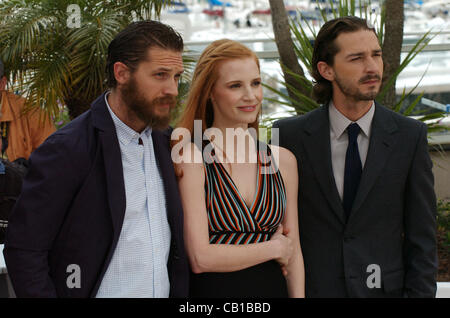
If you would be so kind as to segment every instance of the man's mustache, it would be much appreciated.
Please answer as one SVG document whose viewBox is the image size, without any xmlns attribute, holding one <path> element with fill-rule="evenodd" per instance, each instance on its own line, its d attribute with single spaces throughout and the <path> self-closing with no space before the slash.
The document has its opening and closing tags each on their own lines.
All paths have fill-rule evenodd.
<svg viewBox="0 0 450 318">
<path fill-rule="evenodd" d="M 163 96 L 165 97 L 156 98 L 154 101 L 155 104 L 168 104 L 172 107 L 174 107 L 176 104 L 176 97 L 174 96 Z"/>
<path fill-rule="evenodd" d="M 381 80 L 381 76 L 377 74 L 373 75 L 367 75 L 360 79 L 359 82 L 359 83 L 363 83 L 368 81 L 373 80 L 375 79 L 379 81 Z"/>
</svg>

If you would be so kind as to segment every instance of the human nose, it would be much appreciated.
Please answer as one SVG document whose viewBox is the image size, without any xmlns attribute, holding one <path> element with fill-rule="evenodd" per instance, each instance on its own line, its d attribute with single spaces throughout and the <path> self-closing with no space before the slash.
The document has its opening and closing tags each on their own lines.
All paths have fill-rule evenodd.
<svg viewBox="0 0 450 318">
<path fill-rule="evenodd" d="M 368 73 L 378 73 L 380 69 L 379 62 L 376 57 L 368 57 L 366 60 L 365 66 L 367 74 Z"/>
<path fill-rule="evenodd" d="M 164 90 L 164 94 L 167 95 L 177 96 L 178 94 L 178 80 L 172 79 L 173 80 L 169 80 L 167 84 L 165 85 Z"/>
<path fill-rule="evenodd" d="M 244 99 L 249 100 L 254 100 L 256 97 L 256 93 L 254 89 L 251 85 L 245 87 L 244 98 Z"/>
</svg>

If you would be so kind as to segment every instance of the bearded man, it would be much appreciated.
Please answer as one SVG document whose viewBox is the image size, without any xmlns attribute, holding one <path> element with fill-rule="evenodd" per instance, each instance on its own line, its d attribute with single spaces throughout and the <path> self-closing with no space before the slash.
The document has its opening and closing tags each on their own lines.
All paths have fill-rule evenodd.
<svg viewBox="0 0 450 318">
<path fill-rule="evenodd" d="M 24 181 L 23 190 L 10 219 L 4 254 L 8 270 L 16 295 L 22 297 L 185 297 L 188 290 L 188 265 L 184 249 L 182 209 L 170 155 L 168 126 L 170 110 L 174 107 L 177 94 L 178 81 L 183 71 L 183 41 L 179 34 L 167 25 L 153 21 L 132 23 L 114 38 L 108 48 L 107 71 L 108 85 L 112 88 L 94 101 L 90 109 L 54 134 L 31 155 L 29 172 Z"/>
<path fill-rule="evenodd" d="M 433 185 L 432 163 L 428 153 L 427 126 L 419 121 L 405 117 L 386 108 L 374 101 L 380 89 L 383 70 L 382 52 L 374 28 L 365 20 L 354 17 L 344 17 L 329 21 L 322 26 L 315 41 L 312 63 L 312 75 L 315 79 L 314 94 L 321 107 L 305 115 L 279 121 L 273 126 L 279 129 L 280 146 L 290 149 L 297 158 L 299 173 L 299 195 L 298 200 L 300 239 L 305 265 L 305 284 L 307 297 L 434 297 L 436 290 L 437 256 L 436 249 L 436 200 Z"/>
</svg>

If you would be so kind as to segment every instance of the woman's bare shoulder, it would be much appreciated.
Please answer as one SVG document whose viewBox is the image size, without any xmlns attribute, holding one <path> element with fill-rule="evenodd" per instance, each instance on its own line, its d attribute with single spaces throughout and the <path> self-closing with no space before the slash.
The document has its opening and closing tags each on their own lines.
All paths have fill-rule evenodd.
<svg viewBox="0 0 450 318">
<path fill-rule="evenodd" d="M 283 147 L 274 145 L 270 145 L 270 149 L 272 150 L 273 155 L 275 158 L 275 162 L 278 164 L 280 168 L 293 168 L 293 167 L 297 168 L 297 161 L 295 155 L 289 150 Z"/>
</svg>

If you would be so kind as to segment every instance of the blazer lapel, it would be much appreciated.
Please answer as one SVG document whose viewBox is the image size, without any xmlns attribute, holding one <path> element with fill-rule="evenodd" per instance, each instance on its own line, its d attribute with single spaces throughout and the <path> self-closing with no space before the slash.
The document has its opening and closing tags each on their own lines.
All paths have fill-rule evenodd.
<svg viewBox="0 0 450 318">
<path fill-rule="evenodd" d="M 112 219 L 114 234 L 114 246 L 118 239 L 120 234 L 125 214 L 126 207 L 125 198 L 125 190 L 120 148 L 118 144 L 118 141 L 116 136 L 110 133 L 100 132 L 100 140 L 102 145 L 106 175 L 108 196 L 108 201 L 110 208 Z"/>
<path fill-rule="evenodd" d="M 358 190 L 349 218 L 349 222 L 358 212 L 358 211 L 375 182 L 377 178 L 383 170 L 388 158 L 396 143 L 395 133 L 399 128 L 387 110 L 384 109 L 382 105 L 376 104 L 375 112 L 372 124 L 368 153 L 365 165 L 363 169 L 360 184 Z"/>
<path fill-rule="evenodd" d="M 126 208 L 125 191 L 121 153 L 114 124 L 104 99 L 104 93 L 93 103 L 91 108 L 93 120 L 93 125 L 99 129 L 99 141 L 102 148 L 108 195 L 108 201 L 111 213 L 114 234 L 113 239 L 112 250 L 114 250 L 120 234 L 124 218 Z"/>
<path fill-rule="evenodd" d="M 331 158 L 330 133 L 328 111 L 328 105 L 320 107 L 309 122 L 309 125 L 305 126 L 304 130 L 305 134 L 304 142 L 307 156 L 309 157 L 314 173 L 330 206 L 341 222 L 345 225 L 345 213 L 337 189 L 332 168 Z"/>
</svg>

